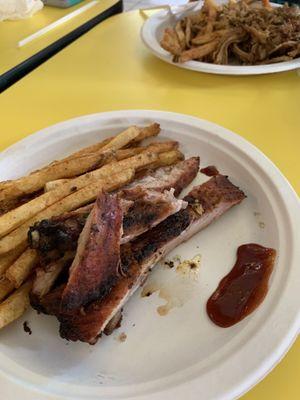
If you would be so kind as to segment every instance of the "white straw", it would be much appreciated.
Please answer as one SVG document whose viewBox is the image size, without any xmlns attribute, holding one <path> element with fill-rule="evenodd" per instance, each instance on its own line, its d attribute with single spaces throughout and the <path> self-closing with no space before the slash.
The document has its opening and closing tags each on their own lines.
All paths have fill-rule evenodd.
<svg viewBox="0 0 300 400">
<path fill-rule="evenodd" d="M 89 3 L 68 14 L 54 22 L 27 37 L 18 42 L 18 47 L 21 47 L 41 36 L 60 25 L 79 15 L 94 6 L 98 3 L 98 0 L 94 0 Z"/>
</svg>

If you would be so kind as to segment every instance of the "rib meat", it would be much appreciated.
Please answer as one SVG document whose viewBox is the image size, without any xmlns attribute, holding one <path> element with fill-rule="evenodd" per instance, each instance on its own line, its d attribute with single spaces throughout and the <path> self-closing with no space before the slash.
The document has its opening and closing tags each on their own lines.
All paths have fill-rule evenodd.
<svg viewBox="0 0 300 400">
<path fill-rule="evenodd" d="M 123 233 L 122 244 L 128 241 L 156 225 L 168 216 L 179 210 L 184 205 L 174 198 L 174 193 L 176 196 L 196 177 L 199 167 L 199 157 L 192 157 L 173 166 L 164 167 L 158 169 L 141 179 L 136 181 L 118 193 L 119 197 L 122 199 L 121 206 L 124 213 Z M 89 205 L 72 212 L 67 213 L 60 216 L 38 222 L 30 228 L 28 235 L 29 245 L 38 251 L 41 264 L 45 266 L 51 262 L 62 257 L 66 251 L 76 250 L 78 238 L 85 224 L 87 218 L 93 205 Z M 173 188 L 173 192 L 165 192 Z"/>
<path fill-rule="evenodd" d="M 145 189 L 138 187 L 130 191 L 122 194 L 126 196 L 126 202 L 131 203 L 123 219 L 123 236 L 121 240 L 122 244 L 127 243 L 146 231 L 155 226 L 171 215 L 186 207 L 187 203 L 174 197 L 174 189 L 162 193 L 152 190 Z"/>
<path fill-rule="evenodd" d="M 187 240 L 193 235 L 203 229 L 233 206 L 240 203 L 245 197 L 244 193 L 230 182 L 226 176 L 218 175 L 201 185 L 193 189 L 185 199 L 189 204 L 187 208 L 169 217 L 157 226 L 142 235 L 132 242 L 122 246 L 121 251 L 121 260 L 123 268 L 127 271 L 127 276 L 119 278 L 115 285 L 106 296 L 89 304 L 85 308 L 68 315 L 60 313 L 57 316 L 61 323 L 60 333 L 63 338 L 74 341 L 78 340 L 94 344 L 110 322 L 120 311 L 128 299 L 146 278 L 149 272 L 159 260 L 179 244 Z"/>
<path fill-rule="evenodd" d="M 147 174 L 146 176 L 127 185 L 126 189 L 131 189 L 140 186 L 146 189 L 150 189 L 162 192 L 169 189 L 174 188 L 174 195 L 177 196 L 181 193 L 181 191 L 191 183 L 196 176 L 199 169 L 200 157 L 192 157 L 188 159 L 180 162 L 175 165 L 159 168 L 154 171 Z"/>
<path fill-rule="evenodd" d="M 77 251 L 71 267 L 68 282 L 63 292 L 61 304 L 62 310 L 74 310 L 98 298 L 101 294 L 106 292 L 117 278 L 119 274 L 120 258 L 120 244 L 122 232 L 122 220 L 123 216 L 120 201 L 117 196 L 101 192 L 97 198 L 94 206 L 79 237 Z"/>
<path fill-rule="evenodd" d="M 65 289 L 65 284 L 61 284 L 53 289 L 52 291 L 46 294 L 42 297 L 39 297 L 32 293 L 30 293 L 30 302 L 32 307 L 40 313 L 45 313 L 43 314 L 58 316 L 60 312 L 60 307 L 63 290 Z"/>
<path fill-rule="evenodd" d="M 64 214 L 40 221 L 29 228 L 28 237 L 29 246 L 37 250 L 39 254 L 39 260 L 42 265 L 47 265 L 53 261 L 60 259 L 66 251 L 76 250 L 78 238 L 92 209 L 93 205 L 87 205 L 89 206 L 82 207 L 77 210 L 69 212 Z"/>
</svg>

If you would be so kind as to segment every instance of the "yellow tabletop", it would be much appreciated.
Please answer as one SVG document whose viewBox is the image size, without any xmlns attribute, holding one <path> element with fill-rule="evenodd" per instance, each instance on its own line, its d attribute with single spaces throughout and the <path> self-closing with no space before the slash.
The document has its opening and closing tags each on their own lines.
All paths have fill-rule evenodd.
<svg viewBox="0 0 300 400">
<path fill-rule="evenodd" d="M 300 195 L 300 166 L 299 161 L 300 135 L 300 77 L 295 71 L 273 75 L 250 77 L 232 77 L 208 75 L 181 69 L 158 60 L 145 49 L 138 34 L 144 18 L 137 11 L 112 17 L 96 27 L 10 88 L 0 98 L 1 122 L 1 137 L 0 144 L 2 149 L 31 133 L 54 123 L 80 115 L 111 110 L 128 109 L 158 109 L 190 114 L 215 122 L 240 134 L 261 149 L 281 170 Z M 288 354 L 269 376 L 242 398 L 246 400 L 292 400 L 300 398 L 300 342 L 299 338 Z"/>
<path fill-rule="evenodd" d="M 38 52 L 89 20 L 115 4 L 119 0 L 99 0 L 99 3 L 83 13 L 77 16 L 48 33 L 20 48 L 18 46 L 19 41 L 61 18 L 67 14 L 77 9 L 90 2 L 90 0 L 85 0 L 77 5 L 66 9 L 51 7 L 47 6 L 30 18 L 22 20 L 12 21 L 6 21 L 0 22 L 0 75 L 8 71 L 17 65 L 26 60 Z"/>
</svg>

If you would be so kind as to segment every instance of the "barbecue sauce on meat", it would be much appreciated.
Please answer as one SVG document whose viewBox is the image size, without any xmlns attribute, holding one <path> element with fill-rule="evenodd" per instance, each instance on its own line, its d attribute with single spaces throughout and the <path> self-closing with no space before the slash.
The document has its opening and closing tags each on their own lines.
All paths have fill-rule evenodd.
<svg viewBox="0 0 300 400">
<path fill-rule="evenodd" d="M 217 168 L 215 166 L 211 165 L 209 166 L 208 166 L 204 168 L 200 169 L 200 172 L 210 177 L 213 176 L 215 176 L 219 174 L 219 172 Z"/>
<path fill-rule="evenodd" d="M 217 325 L 221 327 L 229 327 L 239 322 L 256 309 L 261 303 L 267 294 L 268 288 L 268 281 L 273 269 L 276 252 L 273 248 L 267 248 L 257 244 L 246 244 L 239 247 L 237 251 L 237 260 L 232 270 L 220 282 L 216 290 L 209 299 L 207 303 L 207 312 L 210 319 Z"/>
</svg>

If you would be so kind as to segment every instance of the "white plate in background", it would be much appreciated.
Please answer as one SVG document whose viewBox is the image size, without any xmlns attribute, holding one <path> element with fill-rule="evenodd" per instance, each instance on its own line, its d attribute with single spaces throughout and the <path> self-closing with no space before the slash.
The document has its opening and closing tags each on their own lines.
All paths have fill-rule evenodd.
<svg viewBox="0 0 300 400">
<path fill-rule="evenodd" d="M 262 65 L 246 66 L 220 65 L 192 60 L 184 63 L 176 63 L 172 62 L 173 56 L 161 47 L 160 42 L 162 38 L 164 30 L 168 27 L 174 25 L 167 10 L 163 10 L 152 15 L 145 21 L 141 29 L 141 36 L 142 40 L 148 49 L 156 56 L 164 61 L 180 68 L 192 70 L 200 72 L 225 75 L 251 75 L 266 74 L 294 70 L 300 68 L 300 58 L 288 61 L 278 63 Z M 182 6 L 177 6 L 171 7 L 173 13 L 181 12 L 190 7 L 190 3 Z M 216 3 L 220 4 L 227 3 L 227 0 L 217 0 Z M 278 4 L 272 4 L 273 7 L 278 7 Z M 204 1 L 199 1 L 200 5 Z"/>
<path fill-rule="evenodd" d="M 103 400 L 118 399 L 163 400 L 234 399 L 248 390 L 267 374 L 283 356 L 297 336 L 300 320 L 299 310 L 300 262 L 299 234 L 300 216 L 299 200 L 287 181 L 273 164 L 256 148 L 239 136 L 219 126 L 190 116 L 160 111 L 127 110 L 90 115 L 70 120 L 47 128 L 28 137 L 0 154 L 0 180 L 16 178 L 53 160 L 123 130 L 132 124 L 145 125 L 155 121 L 160 123 L 162 128 L 161 137 L 178 140 L 186 156 L 200 155 L 202 167 L 213 163 L 247 194 L 247 198 L 206 229 L 173 251 L 173 255 L 180 254 L 182 258 L 190 258 L 200 253 L 202 257 L 199 279 L 194 295 L 183 307 L 174 309 L 166 316 L 160 317 L 155 308 L 164 302 L 155 295 L 141 299 L 139 290 L 125 306 L 122 326 L 109 337 L 102 337 L 94 347 L 81 343 L 69 343 L 58 336 L 58 324 L 55 318 L 30 311 L 22 318 L 0 332 L 0 380 L 2 396 L 16 398 L 18 391 L 22 394 L 22 399 L 92 399 Z M 216 326 L 207 317 L 205 309 L 206 302 L 222 278 L 233 266 L 238 245 L 248 242 L 256 242 L 276 249 L 278 254 L 267 297 L 261 306 L 251 315 L 231 328 L 223 329 Z M 31 337 L 23 331 L 22 324 L 27 319 L 33 332 Z M 121 332 L 125 332 L 128 338 L 122 344 L 116 339 Z M 161 274 L 158 266 L 154 274 Z"/>
</svg>

